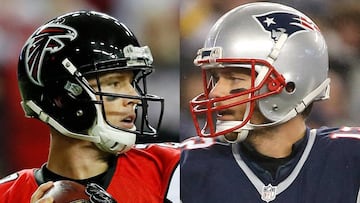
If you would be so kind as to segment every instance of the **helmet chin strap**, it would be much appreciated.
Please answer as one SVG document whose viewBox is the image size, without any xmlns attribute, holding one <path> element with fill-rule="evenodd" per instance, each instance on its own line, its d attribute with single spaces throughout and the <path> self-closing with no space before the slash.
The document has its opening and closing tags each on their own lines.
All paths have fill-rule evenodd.
<svg viewBox="0 0 360 203">
<path fill-rule="evenodd" d="M 53 118 L 43 111 L 42 110 L 38 105 L 31 100 L 30 100 L 25 102 L 26 101 L 21 102 L 23 108 L 30 108 L 38 117 L 43 122 L 48 124 L 54 128 L 62 134 L 69 137 L 79 139 L 96 143 L 100 143 L 100 137 L 90 136 L 83 134 L 75 133 L 71 132 L 66 129 Z M 31 115 L 27 113 L 27 116 L 32 117 L 36 115 Z"/>
<path fill-rule="evenodd" d="M 100 124 L 102 125 L 97 125 L 92 128 L 89 132 L 89 134 L 99 137 L 101 141 L 99 143 L 95 143 L 96 146 L 100 149 L 107 152 L 114 154 L 119 154 L 124 153 L 129 150 L 130 150 L 133 145 L 135 144 L 136 138 L 136 134 L 128 132 L 123 131 L 119 132 L 119 130 L 115 129 L 112 128 L 107 125 L 104 125 Z M 116 141 L 116 137 L 121 137 L 121 143 Z"/>
<path fill-rule="evenodd" d="M 124 153 L 130 149 L 135 144 L 136 140 L 136 133 L 129 132 L 114 128 L 108 125 L 105 121 L 102 115 L 101 107 L 96 105 L 97 113 L 97 119 L 96 123 L 93 127 L 89 129 L 89 135 L 101 138 L 100 139 L 100 142 L 94 144 L 99 148 L 104 151 L 114 154 L 119 154 Z M 134 125 L 132 129 L 128 129 L 131 131 L 136 131 L 136 126 Z"/>
<path fill-rule="evenodd" d="M 89 130 L 89 135 L 76 133 L 67 130 L 53 118 L 44 112 L 43 113 L 42 109 L 31 100 L 26 102 L 22 102 L 22 106 L 25 108 L 29 108 L 38 115 L 38 118 L 42 121 L 48 124 L 65 136 L 95 143 L 98 148 L 104 151 L 109 153 L 116 154 L 124 153 L 130 149 L 135 144 L 136 138 L 136 134 L 134 133 L 128 132 L 113 128 L 105 123 L 102 116 L 101 111 L 96 124 L 91 128 Z M 135 131 L 136 127 L 134 126 L 130 131 Z M 33 116 L 32 114 L 27 116 Z"/>
<path fill-rule="evenodd" d="M 249 133 L 249 131 L 254 129 L 254 127 L 250 125 L 250 121 L 248 121 L 244 126 L 240 128 L 233 131 L 233 133 L 236 133 L 236 137 L 234 140 L 230 140 L 225 136 L 227 135 L 223 135 L 218 138 L 222 141 L 224 141 L 230 143 L 236 143 L 244 141 L 247 137 Z M 216 130 L 218 131 L 222 131 L 228 129 L 237 125 L 241 125 L 242 123 L 242 121 L 217 121 L 216 126 Z M 243 119 L 247 117 L 249 115 L 250 109 L 250 105 L 251 104 L 247 103 L 245 112 L 243 118 Z"/>
<path fill-rule="evenodd" d="M 232 143 L 230 144 L 238 143 L 243 141 L 247 138 L 249 131 L 250 130 L 242 130 L 239 132 L 237 132 L 236 139 L 232 140 L 233 139 L 229 139 L 225 136 L 227 135 L 223 135 L 219 136 L 219 140 L 223 142 Z"/>
<path fill-rule="evenodd" d="M 30 108 L 37 115 L 40 120 L 48 124 L 54 128 L 62 134 L 69 137 L 86 141 L 93 142 L 100 149 L 106 152 L 114 154 L 118 154 L 123 153 L 129 150 L 135 144 L 136 138 L 136 134 L 113 128 L 105 123 L 103 118 L 101 112 L 98 111 L 98 118 L 96 123 L 93 127 L 89 129 L 89 135 L 85 134 L 75 133 L 68 130 L 61 125 L 56 120 L 46 113 L 42 111 L 42 109 L 31 100 L 21 103 L 24 108 Z M 135 131 L 136 127 L 134 126 L 130 131 Z M 27 112 L 27 116 L 35 116 L 28 113 Z"/>
</svg>

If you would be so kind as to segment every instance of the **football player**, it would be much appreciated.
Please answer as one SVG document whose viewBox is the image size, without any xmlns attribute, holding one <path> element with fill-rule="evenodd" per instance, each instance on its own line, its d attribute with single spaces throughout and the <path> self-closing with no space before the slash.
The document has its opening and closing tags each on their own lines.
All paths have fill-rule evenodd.
<svg viewBox="0 0 360 203">
<path fill-rule="evenodd" d="M 179 191 L 175 181 L 178 175 L 179 150 L 171 146 L 152 144 L 139 147 L 134 145 L 137 137 L 156 137 L 163 112 L 163 98 L 147 93 L 146 79 L 153 71 L 151 50 L 146 46 L 140 46 L 136 37 L 126 26 L 114 18 L 106 14 L 92 11 L 77 11 L 60 16 L 39 27 L 27 40 L 21 52 L 18 65 L 18 82 L 22 100 L 21 104 L 27 116 L 41 120 L 49 126 L 51 139 L 48 161 L 40 168 L 25 169 L 10 175 L 0 180 L 0 202 L 28 202 L 45 201 L 41 196 L 58 180 L 71 180 L 86 185 L 94 183 L 102 187 L 118 202 L 175 202 L 179 197 Z M 149 107 L 159 106 L 158 121 L 149 120 Z"/>
<path fill-rule="evenodd" d="M 243 202 L 312 203 L 327 202 L 360 203 L 360 128 L 329 128 L 311 129 L 307 127 L 305 121 L 311 110 L 314 101 L 329 99 L 328 56 L 326 43 L 317 25 L 303 13 L 284 5 L 273 3 L 257 2 L 239 6 L 226 13 L 212 27 L 204 43 L 204 47 L 200 49 L 194 63 L 201 68 L 204 87 L 204 92 L 191 101 L 191 112 L 199 138 L 190 138 L 183 143 L 184 150 L 181 159 L 181 195 L 183 203 L 214 202 L 236 203 Z"/>
</svg>

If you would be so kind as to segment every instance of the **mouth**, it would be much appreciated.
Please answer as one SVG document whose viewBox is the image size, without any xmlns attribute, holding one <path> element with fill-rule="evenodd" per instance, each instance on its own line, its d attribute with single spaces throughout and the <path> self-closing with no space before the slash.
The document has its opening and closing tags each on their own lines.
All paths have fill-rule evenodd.
<svg viewBox="0 0 360 203">
<path fill-rule="evenodd" d="M 129 115 L 125 117 L 121 120 L 120 121 L 120 126 L 121 128 L 132 129 L 134 127 L 135 119 L 136 118 L 135 114 L 133 115 Z"/>
<path fill-rule="evenodd" d="M 216 116 L 217 120 L 225 121 L 229 120 L 233 120 L 233 118 L 234 112 L 232 110 L 226 109 L 228 110 L 223 110 L 218 112 Z"/>
</svg>

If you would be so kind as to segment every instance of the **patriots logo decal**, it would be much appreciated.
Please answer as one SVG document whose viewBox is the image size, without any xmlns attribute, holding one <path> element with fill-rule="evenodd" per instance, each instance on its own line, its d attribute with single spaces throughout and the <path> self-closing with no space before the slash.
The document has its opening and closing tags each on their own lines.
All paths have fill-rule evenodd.
<svg viewBox="0 0 360 203">
<path fill-rule="evenodd" d="M 267 13 L 262 15 L 258 15 L 254 16 L 255 18 L 265 30 L 271 33 L 271 36 L 273 40 L 277 41 L 281 34 L 286 33 L 289 37 L 301 31 L 312 30 L 320 31 L 319 30 L 319 28 L 309 19 L 304 16 L 304 17 L 300 16 L 296 14 L 281 12 L 270 12 L 272 13 Z"/>
<path fill-rule="evenodd" d="M 26 49 L 24 58 L 25 60 L 25 67 L 30 78 L 32 82 L 40 86 L 44 86 L 41 80 L 41 70 L 44 58 L 47 53 L 55 53 L 61 50 L 65 45 L 66 41 L 70 41 L 74 40 L 77 36 L 77 31 L 73 28 L 65 25 L 57 24 L 47 24 L 42 27 L 34 34 L 29 38 L 25 45 Z"/>
</svg>

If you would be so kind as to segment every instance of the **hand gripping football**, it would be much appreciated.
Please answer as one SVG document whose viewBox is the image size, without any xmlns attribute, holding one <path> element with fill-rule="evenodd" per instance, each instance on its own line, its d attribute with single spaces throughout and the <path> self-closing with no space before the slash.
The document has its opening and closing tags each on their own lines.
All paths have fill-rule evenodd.
<svg viewBox="0 0 360 203">
<path fill-rule="evenodd" d="M 86 192 L 86 187 L 76 182 L 67 180 L 62 180 L 54 182 L 54 186 L 47 191 L 44 196 L 48 197 L 49 196 L 53 197 L 55 203 L 68 203 L 73 202 L 84 203 L 88 203 L 90 198 L 90 197 Z"/>
</svg>

